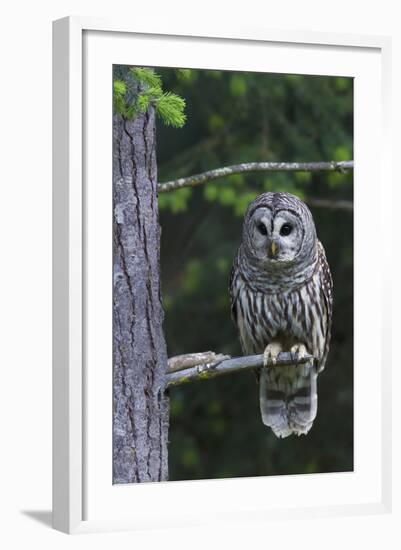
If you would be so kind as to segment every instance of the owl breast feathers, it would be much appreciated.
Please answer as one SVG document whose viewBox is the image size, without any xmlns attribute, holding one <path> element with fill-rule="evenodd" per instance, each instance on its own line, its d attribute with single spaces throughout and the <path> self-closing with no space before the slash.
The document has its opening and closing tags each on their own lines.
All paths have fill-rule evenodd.
<svg viewBox="0 0 401 550">
<path fill-rule="evenodd" d="M 279 437 L 285 437 L 291 434 L 307 434 L 317 414 L 317 375 L 324 367 L 329 349 L 332 311 L 332 279 L 322 244 L 318 241 L 312 216 L 306 205 L 296 197 L 287 193 L 265 193 L 250 204 L 244 219 L 242 241 L 232 267 L 230 283 L 230 292 L 232 316 L 238 330 L 240 341 L 244 355 L 264 353 L 267 365 L 261 369 L 259 380 L 260 404 L 262 420 Z M 280 351 L 291 351 L 300 355 L 307 353 L 314 357 L 313 362 L 276 367 L 274 361 Z"/>
</svg>

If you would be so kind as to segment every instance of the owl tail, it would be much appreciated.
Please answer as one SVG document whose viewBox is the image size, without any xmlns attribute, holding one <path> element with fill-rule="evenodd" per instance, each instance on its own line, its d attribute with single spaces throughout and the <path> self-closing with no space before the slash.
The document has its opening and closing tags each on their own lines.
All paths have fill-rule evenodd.
<svg viewBox="0 0 401 550">
<path fill-rule="evenodd" d="M 317 373 L 315 367 L 310 363 L 275 367 L 265 367 L 261 369 L 260 380 L 260 406 L 263 423 L 271 428 L 277 437 L 283 438 L 293 434 L 299 435 L 305 434 L 310 430 L 317 413 Z"/>
</svg>

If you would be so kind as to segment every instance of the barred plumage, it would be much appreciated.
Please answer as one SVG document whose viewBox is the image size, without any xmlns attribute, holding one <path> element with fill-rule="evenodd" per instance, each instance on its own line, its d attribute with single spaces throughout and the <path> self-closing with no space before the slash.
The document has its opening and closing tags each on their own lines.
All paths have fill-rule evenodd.
<svg viewBox="0 0 401 550">
<path fill-rule="evenodd" d="M 300 435 L 309 431 L 317 412 L 317 375 L 324 367 L 329 349 L 332 307 L 332 280 L 322 244 L 317 239 L 314 223 L 310 212 L 306 205 L 294 196 L 286 193 L 265 193 L 257 198 L 249 207 L 244 219 L 243 238 L 232 268 L 230 284 L 230 293 L 233 318 L 237 326 L 242 349 L 245 354 L 264 353 L 274 360 L 274 354 L 283 351 L 307 352 L 315 356 L 314 364 L 296 365 L 281 367 L 268 366 L 262 369 L 260 375 L 260 403 L 263 422 L 272 428 L 277 437 L 285 437 L 293 433 Z"/>
</svg>

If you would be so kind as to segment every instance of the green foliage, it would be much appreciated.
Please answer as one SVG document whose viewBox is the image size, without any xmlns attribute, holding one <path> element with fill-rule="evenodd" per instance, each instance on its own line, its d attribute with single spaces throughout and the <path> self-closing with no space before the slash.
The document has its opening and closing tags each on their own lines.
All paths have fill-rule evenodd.
<svg viewBox="0 0 401 550">
<path fill-rule="evenodd" d="M 117 96 L 124 97 L 126 93 L 126 85 L 123 81 L 119 80 L 115 80 L 113 84 L 114 86 L 114 92 L 115 96 Z"/>
<path fill-rule="evenodd" d="M 189 69 L 177 69 L 176 72 L 178 79 L 182 80 L 186 80 L 188 81 L 192 80 L 193 72 Z"/>
<path fill-rule="evenodd" d="M 212 113 L 209 117 L 208 122 L 208 126 L 210 131 L 212 132 L 220 130 L 225 127 L 225 122 L 223 118 L 217 113 Z"/>
<path fill-rule="evenodd" d="M 229 272 L 230 265 L 227 259 L 227 258 L 222 257 L 218 257 L 215 263 L 217 270 L 223 274 L 228 274 Z"/>
<path fill-rule="evenodd" d="M 221 79 L 223 75 L 222 71 L 216 70 L 205 70 L 204 74 L 205 74 L 206 77 L 209 77 L 217 80 Z"/>
<path fill-rule="evenodd" d="M 350 88 L 351 88 L 352 84 L 349 78 L 341 77 L 336 77 L 335 80 L 335 86 L 338 91 L 343 92 L 349 92 Z"/>
<path fill-rule="evenodd" d="M 291 193 L 295 195 L 302 200 L 305 198 L 305 183 L 310 181 L 310 179 L 299 178 L 295 177 L 298 174 L 304 174 L 300 172 L 293 175 L 292 176 L 285 172 L 277 174 L 273 176 L 267 176 L 264 180 L 263 190 L 267 192 L 286 192 Z M 310 176 L 310 173 L 305 173 Z"/>
<path fill-rule="evenodd" d="M 186 120 L 185 109 L 185 100 L 176 94 L 171 92 L 163 92 L 161 76 L 152 69 L 136 67 L 131 67 L 125 81 L 118 79 L 114 79 L 114 111 L 127 119 L 132 119 L 136 117 L 138 113 L 143 113 L 147 112 L 151 105 L 154 107 L 157 115 L 167 126 L 171 126 L 175 128 L 180 128 L 184 126 Z M 139 83 L 139 90 L 132 85 L 131 78 L 135 83 Z"/>
<path fill-rule="evenodd" d="M 176 94 L 169 92 L 164 93 L 154 101 L 156 112 L 167 126 L 171 126 L 177 128 L 181 128 L 185 124 L 186 116 L 184 113 L 185 104 L 185 100 Z"/>
<path fill-rule="evenodd" d="M 140 94 L 138 97 L 137 102 L 139 111 L 143 113 L 144 113 L 148 110 L 150 102 L 150 96 L 147 94 Z"/>
<path fill-rule="evenodd" d="M 243 185 L 245 182 L 245 178 L 244 174 L 232 174 L 227 177 L 227 178 L 229 185 L 236 186 L 238 187 Z"/>
<path fill-rule="evenodd" d="M 295 172 L 294 175 L 294 177 L 298 184 L 305 185 L 311 182 L 312 178 L 312 173 L 310 172 Z"/>
<path fill-rule="evenodd" d="M 183 405 L 182 400 L 178 399 L 174 399 L 170 404 L 170 417 L 173 418 L 179 416 L 183 411 Z"/>
<path fill-rule="evenodd" d="M 186 271 L 183 278 L 182 287 L 187 294 L 191 294 L 199 288 L 201 271 L 201 265 L 199 259 L 194 259 L 189 261 L 186 267 Z"/>
<path fill-rule="evenodd" d="M 237 217 L 242 217 L 245 213 L 250 203 L 258 196 L 258 192 L 246 192 L 248 193 L 243 193 L 238 196 L 236 202 L 234 206 L 234 212 Z"/>
<path fill-rule="evenodd" d="M 114 105 L 114 110 L 119 113 L 126 119 L 133 119 L 136 113 L 135 106 L 127 103 L 126 98 L 127 88 L 126 83 L 120 80 L 115 80 L 113 83 L 113 87 L 114 95 L 113 93 Z"/>
<path fill-rule="evenodd" d="M 350 156 L 350 152 L 349 148 L 344 145 L 339 145 L 334 149 L 333 160 L 338 161 L 340 161 L 349 160 L 351 155 Z"/>
<path fill-rule="evenodd" d="M 219 189 L 218 184 L 212 183 L 210 183 L 204 186 L 204 195 L 205 199 L 211 202 L 215 201 L 219 195 Z"/>
<path fill-rule="evenodd" d="M 162 81 L 160 76 L 153 69 L 134 67 L 130 69 L 130 71 L 134 78 L 143 85 L 149 88 L 162 88 Z"/>
<path fill-rule="evenodd" d="M 247 89 L 247 84 L 246 75 L 238 74 L 239 73 L 235 73 L 231 76 L 230 81 L 230 90 L 232 95 L 237 97 L 241 97 L 245 96 Z"/>
<path fill-rule="evenodd" d="M 284 77 L 286 81 L 291 83 L 292 84 L 298 84 L 302 83 L 302 79 L 305 78 L 301 75 L 293 74 L 287 74 L 289 75 L 285 75 Z"/>
<path fill-rule="evenodd" d="M 234 205 L 236 202 L 236 195 L 235 190 L 231 187 L 223 187 L 220 192 L 219 194 L 219 198 L 220 202 L 223 206 L 227 206 Z"/>
<path fill-rule="evenodd" d="M 188 448 L 184 448 L 182 455 L 182 462 L 185 467 L 191 469 L 198 464 L 199 460 L 199 454 L 197 450 L 191 447 L 186 447 Z"/>
<path fill-rule="evenodd" d="M 346 174 L 343 174 L 339 172 L 332 172 L 327 175 L 327 181 L 328 185 L 331 189 L 335 189 L 339 187 L 343 184 L 347 184 L 349 180 L 349 179 Z"/>
<path fill-rule="evenodd" d="M 174 214 L 186 211 L 188 201 L 191 196 L 192 192 L 192 188 L 183 188 L 170 193 L 163 193 L 159 195 L 159 208 L 162 210 L 168 209 Z"/>
</svg>

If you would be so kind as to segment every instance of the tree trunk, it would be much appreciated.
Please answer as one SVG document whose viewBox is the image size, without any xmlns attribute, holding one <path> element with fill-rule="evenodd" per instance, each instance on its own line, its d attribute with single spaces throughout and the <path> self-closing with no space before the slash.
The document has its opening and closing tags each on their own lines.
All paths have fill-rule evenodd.
<svg viewBox="0 0 401 550">
<path fill-rule="evenodd" d="M 160 240 L 160 229 L 158 217 L 155 115 L 151 108 L 147 114 L 138 114 L 133 121 L 123 120 L 120 115 L 115 115 L 113 122 L 114 142 L 113 161 L 113 229 L 114 233 L 113 268 L 114 285 L 113 300 L 114 385 L 113 436 L 113 483 L 129 483 L 151 481 L 162 481 L 168 479 L 168 457 L 167 452 L 169 403 L 165 391 L 167 363 L 167 351 L 162 328 L 163 312 L 161 304 L 159 264 Z"/>
</svg>

